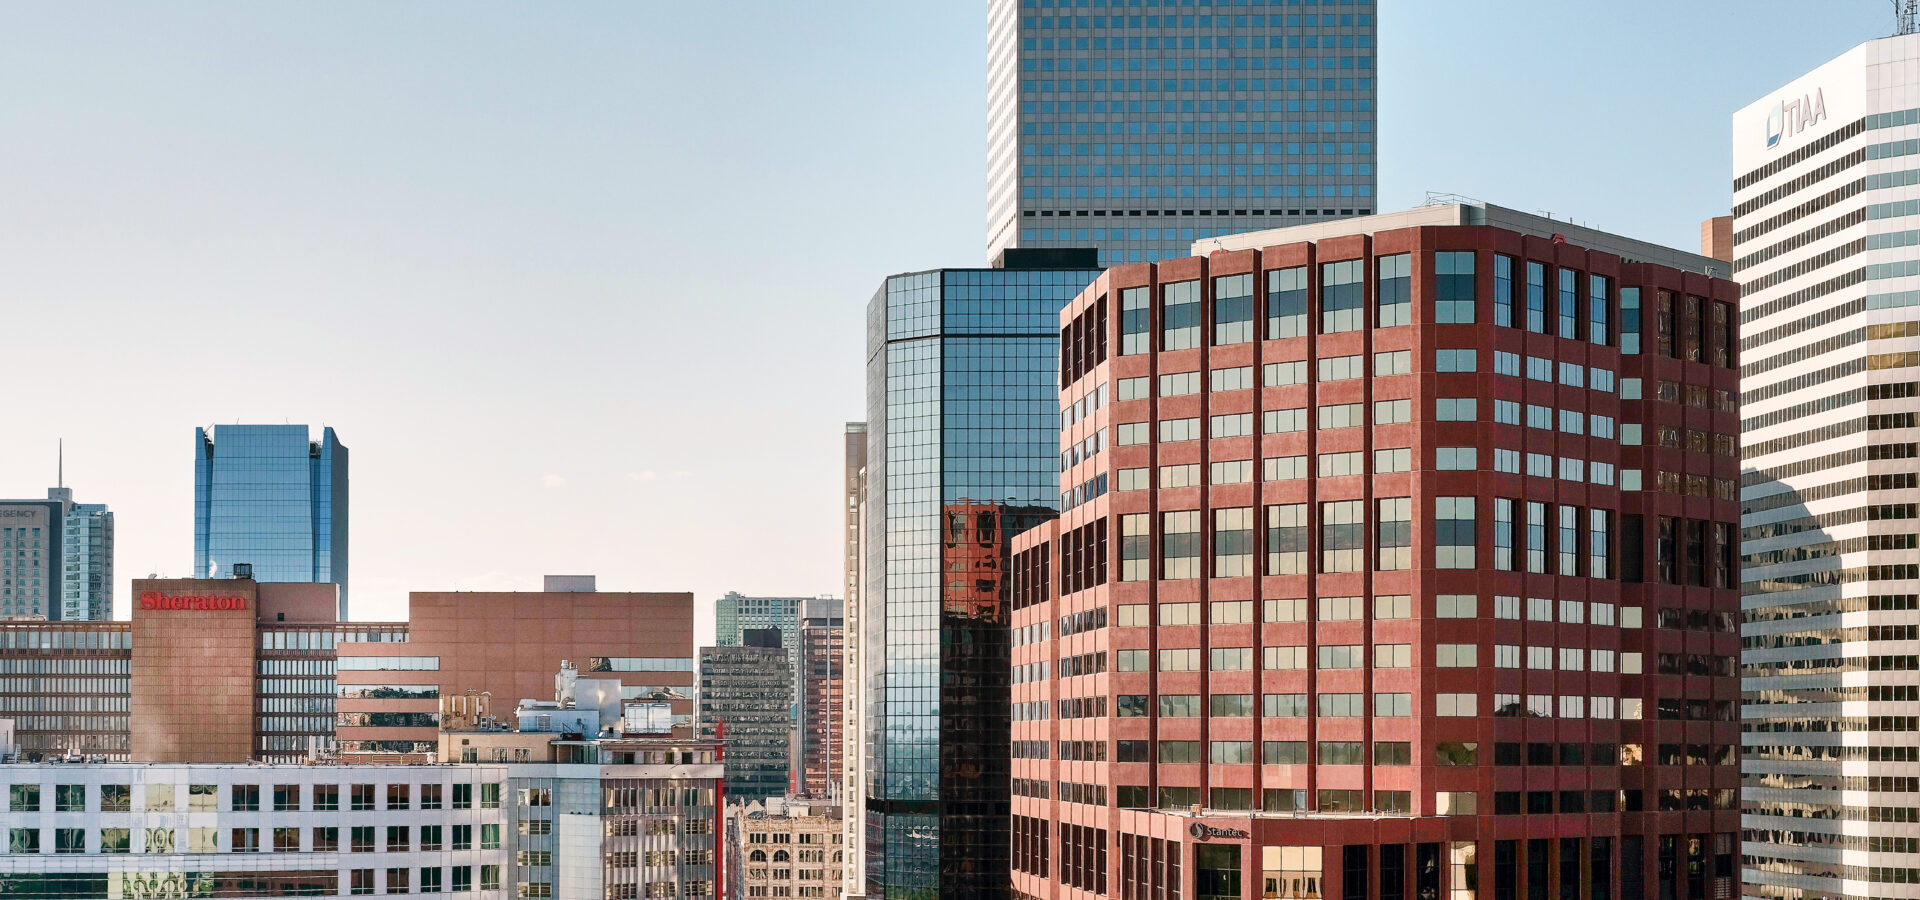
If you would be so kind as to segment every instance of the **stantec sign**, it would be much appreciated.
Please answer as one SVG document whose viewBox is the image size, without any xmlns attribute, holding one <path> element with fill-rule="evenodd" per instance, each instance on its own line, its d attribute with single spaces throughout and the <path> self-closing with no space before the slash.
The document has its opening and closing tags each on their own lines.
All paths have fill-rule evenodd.
<svg viewBox="0 0 1920 900">
<path fill-rule="evenodd" d="M 244 610 L 248 608 L 246 598 L 238 596 L 170 596 L 155 592 L 149 592 L 141 595 L 139 599 L 141 610 L 194 610 L 213 611 Z"/>
<path fill-rule="evenodd" d="M 1219 828 L 1200 823 L 1193 823 L 1189 829 L 1190 835 L 1195 839 L 1204 841 L 1214 838 L 1245 839 L 1249 837 L 1248 832 L 1240 829 Z"/>
</svg>

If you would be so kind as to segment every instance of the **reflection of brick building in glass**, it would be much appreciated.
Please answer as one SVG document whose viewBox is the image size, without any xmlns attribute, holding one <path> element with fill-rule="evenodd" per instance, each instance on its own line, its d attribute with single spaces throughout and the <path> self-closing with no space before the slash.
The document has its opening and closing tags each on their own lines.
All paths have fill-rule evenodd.
<svg viewBox="0 0 1920 900">
<path fill-rule="evenodd" d="M 845 631 L 842 602 L 832 598 L 813 598 L 802 601 L 800 615 L 800 682 L 798 687 L 800 711 L 799 767 L 801 795 L 814 798 L 826 798 L 837 788 L 842 774 L 844 711 L 843 658 Z"/>
<path fill-rule="evenodd" d="M 1737 499 L 1737 285 L 1701 274 L 1711 260 L 1494 207 L 1450 206 L 1230 238 L 1212 256 L 1110 269 L 1062 312 L 1063 511 L 1058 521 L 1017 537 L 1013 605 L 1013 882 L 1017 896 L 1193 897 L 1578 898 L 1733 897 L 1738 856 Z"/>
</svg>

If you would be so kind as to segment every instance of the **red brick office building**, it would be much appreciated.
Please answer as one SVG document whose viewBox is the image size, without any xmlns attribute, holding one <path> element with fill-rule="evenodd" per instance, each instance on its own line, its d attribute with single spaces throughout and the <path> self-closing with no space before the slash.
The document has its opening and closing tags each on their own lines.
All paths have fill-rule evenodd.
<svg viewBox="0 0 1920 900">
<path fill-rule="evenodd" d="M 1705 275 L 1712 260 L 1494 207 L 1434 207 L 1223 239 L 1212 256 L 1112 268 L 1062 311 L 1062 516 L 1015 539 L 1012 883 L 1018 896 L 1042 898 L 1587 898 L 1733 897 L 1738 835 L 1737 345 L 1736 284 Z"/>
</svg>

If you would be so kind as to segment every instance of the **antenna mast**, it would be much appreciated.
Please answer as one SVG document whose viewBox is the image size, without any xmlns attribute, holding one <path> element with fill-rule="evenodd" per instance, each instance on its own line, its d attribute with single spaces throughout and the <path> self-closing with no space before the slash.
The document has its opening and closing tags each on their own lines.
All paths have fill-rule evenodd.
<svg viewBox="0 0 1920 900">
<path fill-rule="evenodd" d="M 1895 8 L 1897 28 L 1895 35 L 1910 35 L 1920 31 L 1920 0 L 1891 0 Z"/>
</svg>

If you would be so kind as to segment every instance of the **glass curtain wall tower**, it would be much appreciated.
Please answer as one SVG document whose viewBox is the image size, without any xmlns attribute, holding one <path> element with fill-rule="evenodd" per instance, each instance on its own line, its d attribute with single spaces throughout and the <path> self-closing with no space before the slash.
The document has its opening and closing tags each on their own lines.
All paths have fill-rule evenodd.
<svg viewBox="0 0 1920 900">
<path fill-rule="evenodd" d="M 1372 212 L 1374 206 L 1377 3 L 1370 0 L 990 0 L 988 6 L 988 256 L 1008 247 L 1099 247 L 1102 265 L 1184 257 L 1192 240 Z"/>
<path fill-rule="evenodd" d="M 1001 572 L 1011 534 L 1057 506 L 1059 409 L 1055 380 L 1059 310 L 1099 274 L 1089 251 L 1054 260 L 1079 268 L 939 270 L 889 277 L 868 307 L 868 431 L 864 567 L 858 621 L 866 783 L 866 866 L 868 895 L 888 898 L 1008 896 L 1008 637 Z"/>
<path fill-rule="evenodd" d="M 233 564 L 251 564 L 254 578 L 262 582 L 329 582 L 339 586 L 339 618 L 348 618 L 348 452 L 331 427 L 323 428 L 320 440 L 309 440 L 308 426 L 234 425 L 195 430 L 194 576 L 202 578 L 231 578 Z"/>
</svg>

